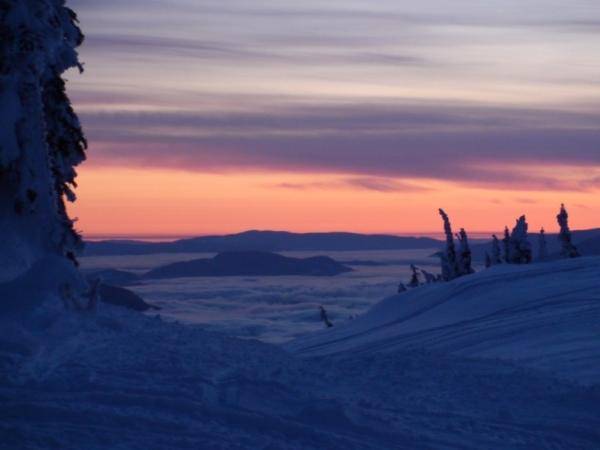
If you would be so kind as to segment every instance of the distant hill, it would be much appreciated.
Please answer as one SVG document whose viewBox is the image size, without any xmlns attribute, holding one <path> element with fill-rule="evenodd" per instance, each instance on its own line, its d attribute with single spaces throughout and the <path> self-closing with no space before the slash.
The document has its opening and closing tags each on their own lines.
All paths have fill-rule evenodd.
<svg viewBox="0 0 600 450">
<path fill-rule="evenodd" d="M 254 251 L 271 252 L 294 251 L 350 251 L 373 250 L 407 250 L 443 248 L 445 242 L 430 238 L 404 237 L 389 235 L 370 235 L 338 232 L 332 233 L 296 233 L 273 231 L 248 231 L 243 233 L 220 236 L 209 236 L 178 240 L 170 242 L 149 242 L 130 240 L 111 240 L 86 243 L 84 256 L 129 255 L 141 255 L 161 253 L 220 253 L 234 251 Z M 573 231 L 573 240 L 584 255 L 600 255 L 600 229 Z M 485 253 L 491 249 L 491 240 L 471 239 L 471 246 L 474 259 L 482 262 L 485 258 Z M 560 249 L 556 234 L 547 234 L 548 252 L 557 253 Z M 531 233 L 530 238 L 536 252 L 537 250 L 537 233 Z"/>
<path fill-rule="evenodd" d="M 111 269 L 105 269 L 107 270 L 89 271 L 84 272 L 89 282 L 100 279 L 101 283 L 99 288 L 100 296 L 100 300 L 104 303 L 123 307 L 137 311 L 160 310 L 160 308 L 147 303 L 138 295 L 134 292 L 124 287 L 125 286 L 136 283 L 141 278 L 133 273 Z"/>
<path fill-rule="evenodd" d="M 139 281 L 139 277 L 136 273 L 113 269 L 103 269 L 101 270 L 83 270 L 88 280 L 101 279 L 103 283 L 106 283 L 115 286 L 121 287 L 133 284 Z"/>
<path fill-rule="evenodd" d="M 588 256 L 600 255 L 600 229 L 592 229 L 588 230 L 577 230 L 572 232 L 573 238 L 573 242 L 578 248 L 583 255 Z M 485 253 L 491 251 L 492 242 L 491 240 L 485 243 L 478 243 L 471 246 L 474 259 L 480 261 L 485 260 Z M 560 244 L 558 240 L 558 235 L 548 233 L 546 238 L 549 254 L 558 254 L 560 250 Z M 537 256 L 538 232 L 530 233 L 530 240 L 533 246 L 534 253 L 534 257 Z M 504 236 L 498 235 L 499 240 Z"/>
<path fill-rule="evenodd" d="M 160 308 L 147 303 L 138 295 L 132 291 L 125 288 L 103 284 L 100 287 L 100 297 L 102 302 L 116 306 L 124 307 L 133 310 L 142 312 L 149 310 L 160 310 Z"/>
<path fill-rule="evenodd" d="M 222 253 L 210 259 L 199 259 L 174 263 L 159 267 L 148 272 L 142 277 L 148 279 L 188 277 L 219 276 L 275 276 L 294 275 L 317 276 L 332 276 L 351 271 L 349 267 L 345 266 L 326 256 L 320 256 L 308 258 L 291 258 L 273 253 L 249 251 L 251 252 L 230 252 Z"/>
<path fill-rule="evenodd" d="M 216 253 L 232 251 L 259 251 L 270 252 L 293 251 L 348 251 L 371 250 L 397 250 L 430 249 L 437 248 L 443 245 L 441 241 L 429 238 L 403 237 L 388 235 L 369 235 L 337 232 L 333 233 L 307 233 L 303 234 L 274 231 L 248 231 L 238 234 L 219 236 L 209 236 L 166 242 L 157 243 L 127 240 L 115 240 L 86 243 L 85 256 L 114 255 L 139 255 L 159 253 L 199 253 L 203 252 Z"/>
</svg>

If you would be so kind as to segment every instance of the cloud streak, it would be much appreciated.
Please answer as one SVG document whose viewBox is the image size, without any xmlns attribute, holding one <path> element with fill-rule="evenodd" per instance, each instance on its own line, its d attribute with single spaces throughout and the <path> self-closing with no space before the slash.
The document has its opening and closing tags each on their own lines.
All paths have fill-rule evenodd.
<svg viewBox="0 0 600 450">
<path fill-rule="evenodd" d="M 93 2 L 86 0 L 72 0 L 89 35 L 81 54 L 90 69 L 83 80 L 73 79 L 71 91 L 92 145 L 90 164 L 162 167 L 199 171 L 230 171 L 244 170 L 334 173 L 346 181 L 345 186 L 381 192 L 399 192 L 417 188 L 401 181 L 407 179 L 446 181 L 484 187 L 529 190 L 597 190 L 600 164 L 600 96 L 594 90 L 600 71 L 593 53 L 600 47 L 600 11 L 585 0 L 574 0 L 567 5 L 556 0 L 493 0 L 489 2 L 424 0 L 413 4 L 387 0 L 367 5 L 360 0 L 297 1 L 142 0 Z M 316 189 L 307 185 L 279 187 L 290 189 Z"/>
<path fill-rule="evenodd" d="M 131 55 L 139 55 L 149 51 L 155 59 L 160 55 L 167 59 L 175 57 L 184 58 L 191 60 L 221 61 L 250 62 L 257 63 L 264 62 L 301 65 L 313 64 L 326 65 L 355 65 L 359 64 L 396 67 L 403 66 L 425 66 L 433 63 L 422 57 L 391 51 L 387 52 L 367 51 L 360 48 L 334 48 L 324 49 L 319 52 L 305 50 L 301 51 L 291 51 L 283 49 L 266 50 L 264 45 L 239 45 L 189 39 L 148 36 L 106 35 L 88 35 L 88 50 L 95 51 L 104 51 L 116 55 L 123 53 Z"/>
<path fill-rule="evenodd" d="M 326 182 L 296 183 L 285 182 L 267 186 L 265 187 L 293 190 L 318 190 L 347 189 L 349 188 L 383 193 L 418 192 L 425 192 L 430 190 L 429 188 L 388 178 L 376 177 L 356 177 Z"/>
<path fill-rule="evenodd" d="M 272 105 L 272 110 L 239 113 L 155 112 L 83 113 L 82 118 L 92 140 L 102 148 L 96 152 L 96 163 L 108 162 L 182 168 L 189 170 L 236 170 L 242 168 L 269 170 L 329 172 L 355 174 L 354 185 L 369 189 L 392 192 L 396 187 L 375 183 L 371 177 L 434 179 L 494 187 L 502 185 L 524 189 L 594 189 L 596 185 L 593 178 L 565 184 L 557 174 L 539 175 L 535 170 L 550 166 L 595 167 L 600 165 L 600 132 L 596 127 L 599 117 L 593 108 L 587 112 L 487 107 L 464 104 L 406 104 L 366 103 L 338 105 Z"/>
</svg>

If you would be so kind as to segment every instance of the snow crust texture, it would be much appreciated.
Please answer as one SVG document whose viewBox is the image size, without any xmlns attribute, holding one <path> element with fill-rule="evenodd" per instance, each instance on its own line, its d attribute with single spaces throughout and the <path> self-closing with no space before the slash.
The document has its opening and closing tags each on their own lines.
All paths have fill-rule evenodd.
<svg viewBox="0 0 600 450">
<path fill-rule="evenodd" d="M 542 369 L 582 383 L 600 383 L 600 258 L 583 258 L 579 260 L 564 260 L 516 267 L 508 265 L 498 266 L 447 284 L 429 285 L 384 300 L 364 315 L 327 333 L 322 332 L 296 340 L 288 345 L 289 350 L 304 356 L 324 355 L 345 352 L 359 353 L 392 352 L 414 349 L 425 349 L 469 357 L 496 358 L 516 362 L 524 366 Z"/>
<path fill-rule="evenodd" d="M 362 318 L 289 344 L 288 349 L 251 340 L 242 340 L 106 306 L 95 314 L 66 312 L 57 301 L 48 301 L 27 313 L 0 318 L 0 449 L 170 449 L 174 448 L 231 449 L 595 449 L 600 441 L 600 395 L 594 346 L 598 335 L 590 335 L 597 318 L 599 260 L 584 258 L 523 268 L 503 267 L 437 286 L 420 288 L 382 302 Z M 564 371 L 557 364 L 573 365 Z"/>
</svg>

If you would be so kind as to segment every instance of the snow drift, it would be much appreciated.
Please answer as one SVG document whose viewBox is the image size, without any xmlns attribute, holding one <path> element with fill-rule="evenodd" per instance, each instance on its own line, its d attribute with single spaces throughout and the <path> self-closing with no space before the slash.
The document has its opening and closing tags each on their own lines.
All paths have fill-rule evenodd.
<svg viewBox="0 0 600 450">
<path fill-rule="evenodd" d="M 509 265 L 497 266 L 474 275 L 448 283 L 425 286 L 384 300 L 363 316 L 336 328 L 298 339 L 287 346 L 290 351 L 305 356 L 325 355 L 343 352 L 361 353 L 390 352 L 419 348 L 470 357 L 498 358 L 517 362 L 522 365 L 539 368 L 584 382 L 599 383 L 600 377 L 600 258 L 582 258 L 515 267 Z"/>
<path fill-rule="evenodd" d="M 549 448 L 594 449 L 600 441 L 600 389 L 555 377 L 554 372 L 597 383 L 598 259 L 583 259 L 523 267 L 501 267 L 449 283 L 422 288 L 385 300 L 362 318 L 289 344 L 290 353 L 277 346 L 205 332 L 202 328 L 177 324 L 102 304 L 96 313 L 65 310 L 55 292 L 61 284 L 32 272 L 0 286 L 2 296 L 32 286 L 22 294 L 37 301 L 16 303 L 19 312 L 0 317 L 0 449 L 30 448 L 91 449 L 198 449 L 375 449 L 408 448 L 412 449 Z M 522 366 L 549 367 L 550 372 Z M 489 357 L 515 359 L 517 364 Z"/>
</svg>

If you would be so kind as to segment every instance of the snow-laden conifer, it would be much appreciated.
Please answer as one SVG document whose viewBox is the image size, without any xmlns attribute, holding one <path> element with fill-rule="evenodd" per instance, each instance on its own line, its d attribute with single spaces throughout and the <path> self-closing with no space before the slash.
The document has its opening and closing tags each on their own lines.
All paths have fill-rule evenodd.
<svg viewBox="0 0 600 450">
<path fill-rule="evenodd" d="M 85 159 L 86 142 L 76 115 L 71 107 L 61 75 L 70 68 L 82 69 L 75 49 L 83 42 L 83 35 L 78 27 L 75 13 L 65 6 L 64 0 L 0 0 L 0 116 L 2 120 L 0 131 L 0 229 L 3 239 L 0 243 L 0 265 L 11 268 L 17 274 L 26 270 L 38 260 L 48 255 L 59 255 L 74 260 L 81 247 L 81 239 L 66 211 L 65 201 L 74 201 L 75 173 L 74 167 Z"/>
<path fill-rule="evenodd" d="M 439 209 L 439 213 L 444 223 L 444 231 L 446 239 L 446 244 L 445 248 L 439 255 L 441 260 L 442 276 L 442 280 L 447 281 L 466 275 L 473 273 L 471 252 L 466 231 L 463 228 L 456 236 L 459 244 L 459 248 L 457 253 L 451 225 L 449 218 L 443 209 Z"/>
<path fill-rule="evenodd" d="M 527 264 L 532 262 L 532 247 L 528 237 L 528 224 L 524 215 L 517 219 L 516 224 L 511 233 L 509 239 L 509 255 L 508 262 L 512 264 Z"/>
<path fill-rule="evenodd" d="M 421 282 L 420 282 L 418 270 L 416 266 L 412 264 L 410 266 L 412 274 L 411 273 L 411 278 L 408 284 L 408 287 L 413 288 L 420 286 Z"/>
<path fill-rule="evenodd" d="M 474 273 L 472 266 L 472 254 L 470 248 L 467 234 L 464 228 L 462 228 L 457 236 L 459 243 L 459 249 L 457 261 L 458 271 L 459 275 L 462 276 Z"/>
<path fill-rule="evenodd" d="M 510 232 L 508 226 L 506 226 L 504 232 L 504 236 L 502 241 L 503 247 L 503 258 L 506 263 L 510 263 Z"/>
<path fill-rule="evenodd" d="M 424 278 L 426 284 L 431 284 L 435 283 L 439 281 L 438 276 L 435 275 L 423 269 L 419 269 Z"/>
<path fill-rule="evenodd" d="M 538 260 L 543 261 L 547 260 L 548 258 L 548 253 L 546 235 L 545 230 L 543 227 L 540 231 L 538 238 Z"/>
<path fill-rule="evenodd" d="M 457 277 L 457 265 L 455 244 L 451 224 L 448 216 L 443 209 L 439 209 L 439 213 L 444 223 L 444 230 L 446 241 L 446 246 L 444 250 L 440 255 L 442 272 L 442 277 L 446 282 Z"/>
<path fill-rule="evenodd" d="M 333 327 L 333 323 L 329 320 L 328 315 L 326 309 L 322 306 L 320 306 L 320 317 L 323 322 L 327 328 L 329 328 Z"/>
<path fill-rule="evenodd" d="M 568 220 L 569 217 L 564 204 L 562 204 L 559 214 L 557 215 L 557 219 L 560 229 L 558 238 L 560 242 L 561 246 L 561 256 L 564 258 L 573 258 L 581 256 L 578 250 L 572 242 L 572 235 L 569 227 Z"/>
<path fill-rule="evenodd" d="M 490 257 L 491 259 L 491 265 L 495 265 L 503 263 L 502 262 L 502 254 L 501 249 L 500 242 L 497 236 L 493 234 L 492 248 L 492 252 Z"/>
<path fill-rule="evenodd" d="M 490 255 L 487 251 L 485 254 L 485 266 L 486 268 L 490 268 L 493 264 L 492 265 L 492 260 Z"/>
</svg>

